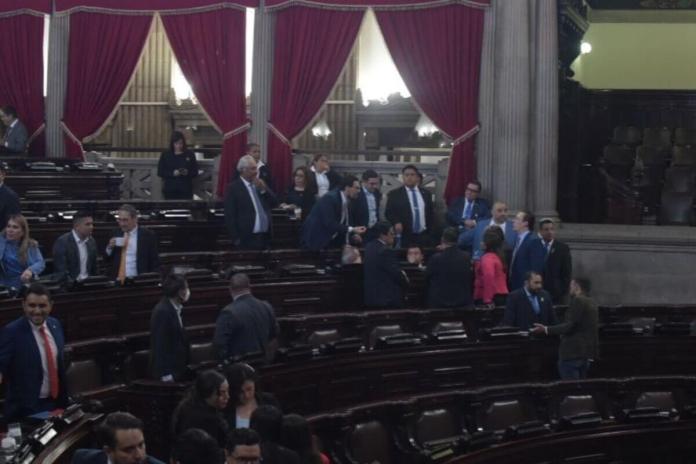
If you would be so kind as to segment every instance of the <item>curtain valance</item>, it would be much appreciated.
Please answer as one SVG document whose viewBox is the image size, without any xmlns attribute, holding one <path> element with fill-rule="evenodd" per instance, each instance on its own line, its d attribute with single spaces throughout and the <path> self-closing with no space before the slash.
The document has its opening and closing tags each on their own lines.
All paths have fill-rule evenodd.
<svg viewBox="0 0 696 464">
<path fill-rule="evenodd" d="M 302 6 L 318 8 L 344 10 L 372 8 L 376 10 L 390 10 L 430 8 L 448 5 L 463 5 L 475 8 L 487 8 L 492 0 L 265 0 L 266 10 L 272 11 L 292 6 Z"/>
<path fill-rule="evenodd" d="M 198 13 L 220 9 L 231 8 L 240 9 L 258 6 L 258 0 L 236 0 L 232 1 L 216 0 L 55 0 L 57 14 L 68 14 L 79 12 L 126 14 L 151 14 L 155 12 L 162 14 L 185 14 Z"/>
<path fill-rule="evenodd" d="M 40 16 L 51 12 L 51 0 L 3 0 L 0 4 L 0 17 L 7 17 L 22 14 L 28 14 Z"/>
</svg>

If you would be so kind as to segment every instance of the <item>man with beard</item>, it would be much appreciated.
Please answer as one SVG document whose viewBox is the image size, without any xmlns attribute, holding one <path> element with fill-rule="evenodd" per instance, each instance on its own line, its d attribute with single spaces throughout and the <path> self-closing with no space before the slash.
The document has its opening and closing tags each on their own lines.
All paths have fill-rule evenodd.
<svg viewBox="0 0 696 464">
<path fill-rule="evenodd" d="M 526 274 L 525 279 L 524 286 L 512 292 L 508 295 L 503 320 L 500 325 L 507 326 L 517 327 L 523 330 L 529 330 L 536 324 L 541 324 L 545 326 L 557 324 L 557 319 L 552 304 L 552 300 L 549 294 L 543 288 L 542 277 L 538 272 L 531 271 Z"/>
</svg>

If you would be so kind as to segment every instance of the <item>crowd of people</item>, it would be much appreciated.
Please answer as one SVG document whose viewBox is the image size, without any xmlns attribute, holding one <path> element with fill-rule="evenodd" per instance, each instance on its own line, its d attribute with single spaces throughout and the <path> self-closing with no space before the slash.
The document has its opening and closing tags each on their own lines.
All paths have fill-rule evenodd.
<svg viewBox="0 0 696 464">
<path fill-rule="evenodd" d="M 315 156 L 310 166 L 295 169 L 291 186 L 284 195 L 276 195 L 270 188 L 271 172 L 261 160 L 259 146 L 252 143 L 237 165 L 238 176 L 231 182 L 224 197 L 225 221 L 231 240 L 238 249 L 264 249 L 271 246 L 271 209 L 281 206 L 302 222 L 301 247 L 313 250 L 342 247 L 344 264 L 363 264 L 364 305 L 369 308 L 402 308 L 409 281 L 404 266 L 415 267 L 426 275 L 427 307 L 505 306 L 502 324 L 540 335 L 562 335 L 558 371 L 563 378 L 583 378 L 597 352 L 597 308 L 588 297 L 590 282 L 573 276 L 570 248 L 556 238 L 555 222 L 547 217 L 538 222 L 530 211 L 517 211 L 511 219 L 504 201 L 489 202 L 480 197 L 482 186 L 477 180 L 467 183 L 465 194 L 451 203 L 444 219 L 447 225 L 437 237 L 433 195 L 422 185 L 422 175 L 414 164 L 402 168 L 403 185 L 382 195 L 380 174 L 369 169 L 359 177 L 335 174 L 324 154 Z M 4 328 L 0 334 L 0 382 L 6 384 L 5 416 L 8 421 L 66 404 L 67 396 L 63 361 L 64 337 L 59 321 L 50 316 L 53 303 L 49 290 L 35 281 L 46 266 L 38 245 L 31 237 L 16 194 L 4 184 L 6 169 L 0 164 L 0 220 L 5 227 L 0 234 L 0 284 L 13 290 L 22 288 L 24 315 Z M 327 462 L 314 448 L 306 421 L 298 416 L 283 416 L 276 402 L 255 389 L 255 373 L 250 366 L 232 365 L 223 372 L 209 371 L 199 373 L 190 392 L 175 410 L 171 425 L 175 436 L 189 437 L 174 447 L 174 462 L 189 463 L 193 443 L 215 443 L 229 462 L 257 463 L 262 455 L 265 462 Z M 110 264 L 110 278 L 122 283 L 141 274 L 160 271 L 157 238 L 151 230 L 138 225 L 138 211 L 126 203 L 117 210 L 117 226 L 107 244 L 97 244 L 92 236 L 95 221 L 89 212 L 75 213 L 72 228 L 53 243 L 53 273 L 65 282 L 78 282 L 96 274 L 98 253 Z M 271 357 L 277 347 L 278 327 L 271 305 L 252 296 L 250 279 L 245 274 L 233 274 L 228 285 L 232 302 L 220 311 L 215 325 L 214 346 L 221 361 L 258 350 Z M 153 308 L 150 326 L 150 374 L 153 379 L 165 381 L 187 380 L 190 348 L 181 314 L 192 293 L 184 276 L 172 274 L 163 279 L 161 301 Z M 142 425 L 134 417 L 118 412 L 107 417 L 103 454 L 111 463 L 146 462 Z M 159 170 L 166 198 L 191 199 L 197 164 L 181 133 L 172 135 L 170 150 L 161 156 Z M 553 304 L 570 304 L 564 323 L 558 323 Z M 86 452 L 75 456 L 75 463 L 105 462 Z M 142 456 L 130 462 L 118 457 L 126 454 Z M 398 249 L 406 249 L 406 263 L 401 263 Z"/>
</svg>

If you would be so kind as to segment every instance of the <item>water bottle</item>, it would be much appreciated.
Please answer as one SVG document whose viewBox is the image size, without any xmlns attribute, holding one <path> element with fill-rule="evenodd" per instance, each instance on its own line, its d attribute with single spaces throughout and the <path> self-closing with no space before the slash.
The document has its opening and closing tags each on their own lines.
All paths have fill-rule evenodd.
<svg viewBox="0 0 696 464">
<path fill-rule="evenodd" d="M 0 464 L 7 464 L 12 462 L 15 456 L 15 453 L 17 449 L 17 445 L 15 440 L 13 437 L 6 436 L 0 443 Z"/>
</svg>

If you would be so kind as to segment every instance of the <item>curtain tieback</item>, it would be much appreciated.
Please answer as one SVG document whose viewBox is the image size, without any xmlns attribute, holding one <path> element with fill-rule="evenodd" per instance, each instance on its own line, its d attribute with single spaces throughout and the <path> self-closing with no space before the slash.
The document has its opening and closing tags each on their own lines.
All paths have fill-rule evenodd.
<svg viewBox="0 0 696 464">
<path fill-rule="evenodd" d="M 268 122 L 267 125 L 268 129 L 276 135 L 282 142 L 291 147 L 292 145 L 289 139 L 282 134 L 279 129 L 275 127 L 272 123 Z"/>
<path fill-rule="evenodd" d="M 29 146 L 40 133 L 43 132 L 46 126 L 45 123 L 42 123 L 31 135 L 28 139 L 27 142 L 27 146 Z"/>
<path fill-rule="evenodd" d="M 453 147 L 467 140 L 479 132 L 480 128 L 480 127 L 479 123 L 469 130 L 455 139 L 453 142 Z"/>
<path fill-rule="evenodd" d="M 68 127 L 64 122 L 65 121 L 61 121 L 60 125 L 67 136 L 75 143 L 79 146 L 82 153 L 83 158 L 84 160 L 84 149 L 82 143 L 77 137 Z"/>
<path fill-rule="evenodd" d="M 248 130 L 251 126 L 252 125 L 248 122 L 234 129 L 223 134 L 223 140 L 227 140 L 239 134 Z"/>
</svg>

